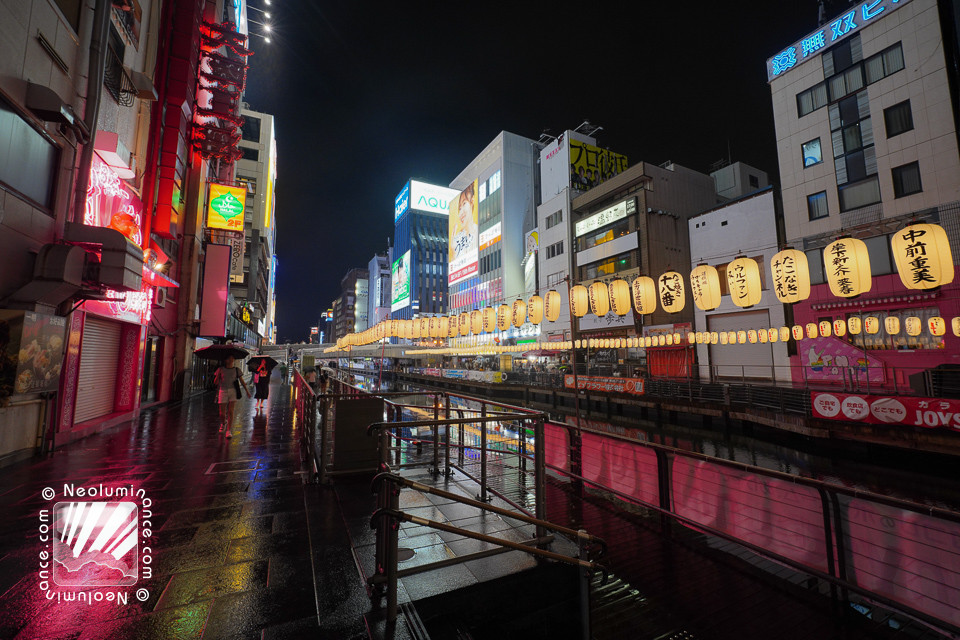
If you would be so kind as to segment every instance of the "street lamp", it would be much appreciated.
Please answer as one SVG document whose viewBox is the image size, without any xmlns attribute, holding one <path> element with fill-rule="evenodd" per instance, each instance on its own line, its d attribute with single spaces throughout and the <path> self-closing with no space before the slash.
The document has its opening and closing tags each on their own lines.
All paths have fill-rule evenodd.
<svg viewBox="0 0 960 640">
<path fill-rule="evenodd" d="M 270 12 L 254 7 L 250 5 L 247 5 L 247 9 L 256 11 L 262 14 L 263 14 L 266 19 L 270 19 L 271 17 Z"/>
</svg>

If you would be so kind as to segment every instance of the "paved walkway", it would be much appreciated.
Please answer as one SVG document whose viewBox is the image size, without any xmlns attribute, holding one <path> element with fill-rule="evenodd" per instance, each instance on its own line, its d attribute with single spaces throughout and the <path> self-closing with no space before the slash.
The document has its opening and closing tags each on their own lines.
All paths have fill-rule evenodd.
<svg viewBox="0 0 960 640">
<path fill-rule="evenodd" d="M 211 394 L 146 412 L 136 424 L 84 439 L 45 459 L 37 458 L 0 470 L 0 638 L 36 639 L 173 638 L 315 638 L 323 631 L 336 638 L 365 637 L 361 612 L 370 603 L 356 600 L 359 579 L 335 500 L 300 482 L 299 430 L 293 418 L 291 386 L 280 386 L 276 374 L 267 406 L 258 413 L 251 398 L 240 400 L 231 441 L 218 434 L 217 406 Z M 124 486 L 144 491 L 141 506 L 140 572 L 135 586 L 85 590 L 83 594 L 122 592 L 128 602 L 67 602 L 46 599 L 49 594 L 77 594 L 78 590 L 43 584 L 40 556 L 50 542 L 41 532 L 41 511 L 62 500 L 82 500 L 63 496 L 68 486 L 97 488 L 102 484 L 109 489 Z M 325 630 L 320 628 L 305 497 L 309 491 L 312 513 L 320 520 L 311 533 L 327 538 L 313 545 L 314 555 L 334 571 L 319 588 Z M 49 486 L 56 496 L 47 500 L 41 492 Z"/>
</svg>

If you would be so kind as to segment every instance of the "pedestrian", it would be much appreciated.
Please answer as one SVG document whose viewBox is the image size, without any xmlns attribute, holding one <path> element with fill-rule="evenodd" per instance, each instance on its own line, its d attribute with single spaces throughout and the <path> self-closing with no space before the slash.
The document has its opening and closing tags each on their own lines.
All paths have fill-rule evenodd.
<svg viewBox="0 0 960 640">
<path fill-rule="evenodd" d="M 322 394 L 328 393 L 330 382 L 329 374 L 325 371 L 323 371 L 320 376 L 319 382 L 320 392 Z"/>
<path fill-rule="evenodd" d="M 257 402 L 256 406 L 258 410 L 262 408 L 263 402 L 269 397 L 270 370 L 265 359 L 260 359 L 258 367 L 254 374 L 255 394 L 255 398 Z"/>
<path fill-rule="evenodd" d="M 287 364 L 284 362 L 280 364 L 281 381 L 282 385 L 287 383 Z"/>
<path fill-rule="evenodd" d="M 219 414 L 221 421 L 220 432 L 226 431 L 226 439 L 232 438 L 231 430 L 235 413 L 236 401 L 241 397 L 240 384 L 247 392 L 247 396 L 251 395 L 249 391 L 239 369 L 235 366 L 235 356 L 228 356 L 214 374 L 214 380 L 217 385 L 218 393 Z"/>
<path fill-rule="evenodd" d="M 317 380 L 318 382 L 317 372 L 316 368 L 312 367 L 306 370 L 305 380 L 313 391 L 316 392 L 317 388 Z"/>
</svg>

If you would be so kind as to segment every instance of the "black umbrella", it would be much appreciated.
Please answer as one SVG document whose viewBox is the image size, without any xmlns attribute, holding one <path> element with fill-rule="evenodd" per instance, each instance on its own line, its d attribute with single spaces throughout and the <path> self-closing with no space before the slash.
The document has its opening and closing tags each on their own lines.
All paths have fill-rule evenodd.
<svg viewBox="0 0 960 640">
<path fill-rule="evenodd" d="M 215 344 L 194 351 L 195 356 L 203 359 L 220 360 L 225 360 L 227 357 L 232 356 L 237 359 L 242 359 L 247 357 L 248 353 L 245 349 L 229 344 Z"/>
<path fill-rule="evenodd" d="M 250 358 L 247 363 L 248 370 L 252 372 L 258 370 L 261 363 L 265 363 L 268 372 L 275 368 L 279 363 L 272 357 L 264 355 L 257 355 Z"/>
</svg>

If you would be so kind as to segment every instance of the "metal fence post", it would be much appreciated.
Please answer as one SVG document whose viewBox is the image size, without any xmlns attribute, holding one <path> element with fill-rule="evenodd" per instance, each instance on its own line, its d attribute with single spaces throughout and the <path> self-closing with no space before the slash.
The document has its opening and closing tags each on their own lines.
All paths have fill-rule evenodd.
<svg viewBox="0 0 960 640">
<path fill-rule="evenodd" d="M 433 473 L 435 476 L 440 474 L 439 463 L 439 425 L 435 424 L 432 429 L 433 433 Z M 439 420 L 440 404 L 439 397 L 435 395 L 433 399 L 433 418 L 435 422 Z"/>
<path fill-rule="evenodd" d="M 480 423 L 481 440 L 480 445 L 480 457 L 481 465 L 480 500 L 485 502 L 488 500 L 487 493 L 487 425 L 485 421 Z M 487 406 L 485 402 L 481 405 L 481 417 L 485 418 L 487 414 Z"/>
<path fill-rule="evenodd" d="M 546 484 L 545 457 L 545 430 L 544 417 L 537 417 L 534 423 L 534 443 L 535 449 L 534 453 L 535 499 L 535 517 L 539 520 L 546 520 L 546 506 L 545 502 Z M 536 528 L 536 536 L 539 540 L 543 540 L 546 534 L 546 530 L 539 523 Z M 546 543 L 538 543 L 538 547 L 542 548 Z"/>
</svg>

